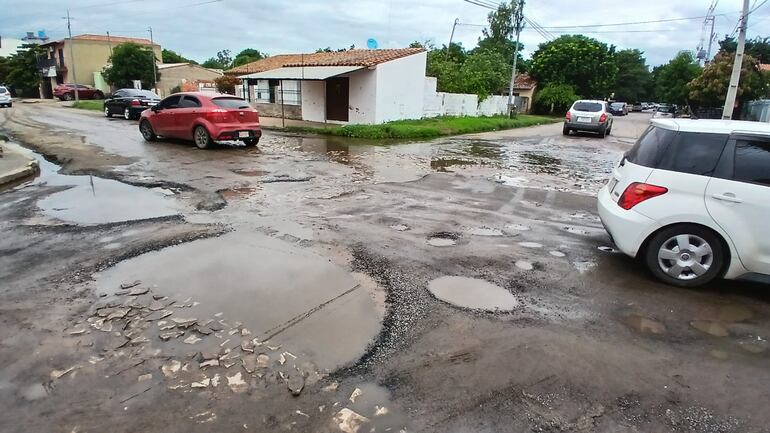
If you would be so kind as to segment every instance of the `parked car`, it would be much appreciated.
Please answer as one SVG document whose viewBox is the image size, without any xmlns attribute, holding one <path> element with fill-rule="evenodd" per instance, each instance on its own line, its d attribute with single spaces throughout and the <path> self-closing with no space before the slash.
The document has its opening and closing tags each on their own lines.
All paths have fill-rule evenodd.
<svg viewBox="0 0 770 433">
<path fill-rule="evenodd" d="M 78 84 L 62 84 L 55 87 L 53 91 L 53 95 L 63 101 L 70 101 L 75 99 L 75 89 L 77 86 L 78 94 L 79 99 L 104 99 L 104 94 L 102 91 L 90 86 Z"/>
<path fill-rule="evenodd" d="M 129 88 L 117 90 L 112 96 L 104 101 L 104 113 L 106 117 L 111 117 L 115 114 L 121 114 L 126 120 L 137 119 L 143 111 L 159 103 L 161 98 L 152 91 Z"/>
<path fill-rule="evenodd" d="M 563 131 L 563 135 L 569 135 L 571 131 L 585 131 L 597 133 L 603 138 L 611 133 L 613 122 L 613 116 L 609 110 L 608 104 L 604 101 L 596 100 L 579 100 L 574 103 L 565 116 Z"/>
<path fill-rule="evenodd" d="M 12 107 L 12 100 L 10 91 L 7 87 L 3 86 L 0 86 L 0 107 Z"/>
<path fill-rule="evenodd" d="M 258 112 L 244 100 L 230 95 L 207 93 L 186 92 L 171 95 L 142 113 L 139 128 L 145 140 L 154 141 L 160 136 L 194 141 L 197 147 L 203 149 L 210 147 L 216 141 L 234 140 L 241 141 L 247 146 L 255 146 L 259 141 L 261 134 Z"/>
<path fill-rule="evenodd" d="M 627 104 L 623 102 L 613 102 L 608 105 L 610 106 L 609 107 L 610 111 L 613 115 L 624 116 L 628 114 L 629 110 L 628 104 Z"/>
<path fill-rule="evenodd" d="M 676 117 L 676 107 L 672 105 L 667 105 L 660 105 L 654 110 L 653 118 L 671 118 Z"/>
<path fill-rule="evenodd" d="M 751 276 L 765 278 L 770 275 L 770 237 L 767 233 L 766 222 L 770 212 L 770 124 L 757 122 L 714 120 L 656 119 L 616 167 L 609 182 L 599 193 L 598 206 L 602 222 L 617 246 L 622 252 L 645 263 L 654 276 L 666 283 L 686 287 L 701 286 L 721 277 L 731 279 Z"/>
<path fill-rule="evenodd" d="M 635 112 L 642 112 L 644 109 L 643 105 L 639 103 L 635 103 L 631 105 L 630 110 L 630 111 Z"/>
</svg>

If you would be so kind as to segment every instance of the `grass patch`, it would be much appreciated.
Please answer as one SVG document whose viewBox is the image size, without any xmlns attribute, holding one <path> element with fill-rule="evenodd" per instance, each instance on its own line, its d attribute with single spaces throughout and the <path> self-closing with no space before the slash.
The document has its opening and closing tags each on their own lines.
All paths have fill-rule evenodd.
<svg viewBox="0 0 770 433">
<path fill-rule="evenodd" d="M 74 108 L 87 110 L 102 111 L 103 109 L 103 101 L 97 100 L 81 100 L 81 101 L 73 103 L 71 107 Z"/>
<path fill-rule="evenodd" d="M 508 118 L 504 116 L 476 117 L 442 117 L 414 120 L 401 120 L 378 125 L 352 125 L 325 127 L 286 127 L 285 130 L 290 132 L 311 133 L 367 139 L 424 139 L 450 135 L 456 135 L 518 128 L 554 123 L 562 120 L 551 117 L 528 115 L 519 115 L 513 118 Z"/>
</svg>

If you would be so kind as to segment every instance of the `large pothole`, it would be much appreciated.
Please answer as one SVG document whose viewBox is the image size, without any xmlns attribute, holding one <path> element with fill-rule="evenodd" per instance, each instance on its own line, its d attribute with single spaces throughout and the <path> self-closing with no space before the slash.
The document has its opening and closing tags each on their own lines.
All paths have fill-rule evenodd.
<svg viewBox="0 0 770 433">
<path fill-rule="evenodd" d="M 477 310 L 496 311 L 511 311 L 520 304 L 517 298 L 508 291 L 501 287 L 484 280 L 458 276 L 444 276 L 431 281 L 428 286 L 429 291 L 438 299 L 459 307 Z"/>
</svg>

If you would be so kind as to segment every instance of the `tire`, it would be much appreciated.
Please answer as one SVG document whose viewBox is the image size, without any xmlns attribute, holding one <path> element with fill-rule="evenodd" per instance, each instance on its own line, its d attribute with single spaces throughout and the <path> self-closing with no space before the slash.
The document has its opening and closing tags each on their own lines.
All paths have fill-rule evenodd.
<svg viewBox="0 0 770 433">
<path fill-rule="evenodd" d="M 128 120 L 132 120 L 133 118 L 133 116 L 129 108 L 127 106 L 125 109 L 124 107 L 123 115 L 124 119 Z"/>
<path fill-rule="evenodd" d="M 565 136 L 569 136 L 570 134 L 570 129 L 565 125 L 563 128 L 563 135 Z"/>
<path fill-rule="evenodd" d="M 259 143 L 260 139 L 258 138 L 251 138 L 243 140 L 244 145 L 247 147 L 253 147 L 257 145 Z"/>
<path fill-rule="evenodd" d="M 656 234 L 650 241 L 645 252 L 645 263 L 654 276 L 666 284 L 682 287 L 697 287 L 705 285 L 722 275 L 727 259 L 722 240 L 712 231 L 704 227 L 691 224 L 681 224 L 664 229 Z"/>
<path fill-rule="evenodd" d="M 204 126 L 197 126 L 193 132 L 193 138 L 196 145 L 199 149 L 206 149 L 210 147 L 213 143 L 210 135 Z"/>
<path fill-rule="evenodd" d="M 605 138 L 607 134 L 607 130 L 606 125 L 599 131 L 599 134 L 600 138 L 604 139 Z"/>
<path fill-rule="evenodd" d="M 607 128 L 606 135 L 610 136 L 608 135 L 611 135 L 612 129 L 612 125 L 608 130 Z"/>
<path fill-rule="evenodd" d="M 104 99 L 104 94 L 101 92 L 96 92 L 94 95 L 94 99 L 99 100 Z"/>
<path fill-rule="evenodd" d="M 142 135 L 145 140 L 149 142 L 157 141 L 157 137 L 154 131 L 150 122 L 145 119 L 140 122 L 139 128 Z"/>
<path fill-rule="evenodd" d="M 66 101 L 72 101 L 74 98 L 73 94 L 69 93 L 64 93 L 66 94 L 62 95 L 61 100 Z"/>
<path fill-rule="evenodd" d="M 105 117 L 110 118 L 112 117 L 112 113 L 110 111 L 108 106 L 106 104 L 104 107 L 104 113 Z"/>
</svg>

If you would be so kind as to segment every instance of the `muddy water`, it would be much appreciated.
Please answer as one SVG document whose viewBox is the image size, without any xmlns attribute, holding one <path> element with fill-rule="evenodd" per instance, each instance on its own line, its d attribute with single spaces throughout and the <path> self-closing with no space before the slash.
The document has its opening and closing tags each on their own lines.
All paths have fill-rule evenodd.
<svg viewBox="0 0 770 433">
<path fill-rule="evenodd" d="M 630 327 L 642 333 L 663 334 L 666 332 L 666 327 L 661 323 L 653 319 L 637 314 L 633 314 L 622 318 L 623 322 Z"/>
<path fill-rule="evenodd" d="M 428 290 L 439 299 L 454 305 L 464 308 L 492 311 L 510 311 L 519 305 L 519 301 L 509 292 L 503 288 L 483 280 L 457 276 L 445 276 L 433 280 L 429 283 Z"/>
<path fill-rule="evenodd" d="M 149 253 L 121 263 L 96 277 L 98 292 L 114 293 L 123 282 L 139 280 L 153 288 L 153 292 L 181 300 L 189 299 L 200 304 L 185 310 L 184 316 L 208 319 L 221 312 L 231 321 L 239 321 L 261 340 L 275 334 L 272 340 L 297 354 L 307 355 L 321 368 L 331 369 L 356 359 L 363 353 L 367 345 L 379 332 L 382 314 L 368 290 L 346 270 L 333 264 L 326 258 L 307 250 L 259 233 L 234 232 L 217 238 L 202 240 Z M 327 304 L 290 327 L 284 328 L 287 323 L 322 305 Z"/>
</svg>

